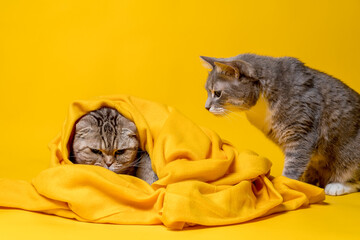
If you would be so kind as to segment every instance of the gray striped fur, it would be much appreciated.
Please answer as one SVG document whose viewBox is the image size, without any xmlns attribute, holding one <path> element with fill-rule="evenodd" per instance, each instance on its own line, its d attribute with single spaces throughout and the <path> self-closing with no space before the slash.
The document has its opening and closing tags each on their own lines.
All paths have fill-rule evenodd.
<svg viewBox="0 0 360 240">
<path fill-rule="evenodd" d="M 360 95 L 339 80 L 324 73 L 308 67 L 298 60 L 291 57 L 276 58 L 251 54 L 244 54 L 229 58 L 220 58 L 200 57 L 212 70 L 209 74 L 206 84 L 207 95 L 206 108 L 211 112 L 218 115 L 224 115 L 235 110 L 252 110 L 260 98 L 264 99 L 267 105 L 266 126 L 261 128 L 265 135 L 281 147 L 285 155 L 285 163 L 283 171 L 283 175 L 294 179 L 298 179 L 325 188 L 326 193 L 332 195 L 341 195 L 359 190 L 360 170 Z"/>
</svg>

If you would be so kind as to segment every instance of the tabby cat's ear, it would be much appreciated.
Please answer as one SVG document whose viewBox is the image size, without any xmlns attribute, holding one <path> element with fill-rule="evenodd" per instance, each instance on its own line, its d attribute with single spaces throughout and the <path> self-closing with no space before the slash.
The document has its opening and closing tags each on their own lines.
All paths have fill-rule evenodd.
<svg viewBox="0 0 360 240">
<path fill-rule="evenodd" d="M 215 67 L 214 62 L 217 60 L 214 58 L 202 56 L 200 56 L 201 61 L 203 66 L 208 69 L 211 70 Z"/>
<path fill-rule="evenodd" d="M 215 68 L 216 72 L 239 79 L 240 75 L 239 69 L 238 68 L 235 64 L 231 63 L 225 63 L 215 62 Z"/>
<path fill-rule="evenodd" d="M 76 131 L 79 131 L 83 129 L 87 129 L 92 126 L 95 125 L 96 127 L 97 123 L 97 120 L 92 116 L 88 114 L 84 116 L 75 124 Z"/>
<path fill-rule="evenodd" d="M 133 129 L 126 128 L 122 128 L 122 134 L 124 134 L 128 136 L 136 136 L 136 131 L 133 131 Z"/>
</svg>

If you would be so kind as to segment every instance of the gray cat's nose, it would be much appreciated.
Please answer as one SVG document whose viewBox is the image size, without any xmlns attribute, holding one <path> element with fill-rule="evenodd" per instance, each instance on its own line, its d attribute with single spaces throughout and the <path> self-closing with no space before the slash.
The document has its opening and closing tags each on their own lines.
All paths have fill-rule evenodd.
<svg viewBox="0 0 360 240">
<path fill-rule="evenodd" d="M 208 97 L 205 104 L 205 107 L 208 111 L 210 109 L 212 104 L 211 99 L 212 98 Z"/>
</svg>

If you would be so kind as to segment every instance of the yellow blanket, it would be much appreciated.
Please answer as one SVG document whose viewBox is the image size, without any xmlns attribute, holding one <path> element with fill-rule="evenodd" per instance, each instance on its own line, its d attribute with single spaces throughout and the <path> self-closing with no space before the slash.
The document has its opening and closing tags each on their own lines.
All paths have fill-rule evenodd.
<svg viewBox="0 0 360 240">
<path fill-rule="evenodd" d="M 300 182 L 283 177 L 269 177 L 271 165 L 270 161 L 251 152 L 239 152 L 229 143 L 221 139 L 215 132 L 197 125 L 185 117 L 175 109 L 164 105 L 128 96 L 117 96 L 85 101 L 74 102 L 71 106 L 61 134 L 50 144 L 51 154 L 51 167 L 38 175 L 32 182 L 0 179 L 0 206 L 41 212 L 89 222 L 124 224 L 163 224 L 170 228 L 181 229 L 186 226 L 199 224 L 209 226 L 232 224 L 239 223 L 277 212 L 292 210 L 314 203 L 323 201 L 325 197 L 322 189 Z M 134 121 L 137 126 L 142 149 L 148 152 L 152 160 L 152 165 L 159 178 L 152 186 L 138 178 L 126 175 L 118 175 L 104 168 L 93 166 L 72 164 L 68 158 L 69 152 L 68 143 L 72 136 L 74 125 L 79 118 L 90 111 L 104 106 L 115 108 L 126 117 Z"/>
</svg>

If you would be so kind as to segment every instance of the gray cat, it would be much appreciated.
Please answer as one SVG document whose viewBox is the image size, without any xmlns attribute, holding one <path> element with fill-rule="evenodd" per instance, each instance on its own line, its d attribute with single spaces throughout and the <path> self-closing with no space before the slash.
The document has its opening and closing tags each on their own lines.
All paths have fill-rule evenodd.
<svg viewBox="0 0 360 240">
<path fill-rule="evenodd" d="M 74 163 L 100 166 L 108 169 L 118 174 L 126 174 L 136 176 L 151 184 L 159 179 L 151 167 L 151 159 L 147 153 L 139 150 L 139 141 L 137 137 L 137 129 L 134 123 L 123 116 L 117 110 L 110 108 L 104 107 L 91 112 L 81 118 L 76 124 L 71 154 L 71 159 Z"/>
<path fill-rule="evenodd" d="M 200 57 L 211 70 L 206 83 L 208 95 L 205 107 L 212 113 L 218 115 L 224 115 L 235 110 L 245 110 L 249 120 L 254 123 L 262 130 L 264 134 L 281 147 L 285 155 L 285 163 L 283 171 L 283 175 L 293 179 L 301 180 L 324 188 L 327 195 L 340 195 L 358 191 L 360 187 L 360 95 L 340 81 L 326 74 L 306 66 L 297 59 L 289 57 L 274 58 L 252 54 L 244 54 L 229 58 L 220 58 Z M 262 120 L 255 119 L 262 115 Z M 266 107 L 261 109 L 260 104 Z"/>
</svg>

